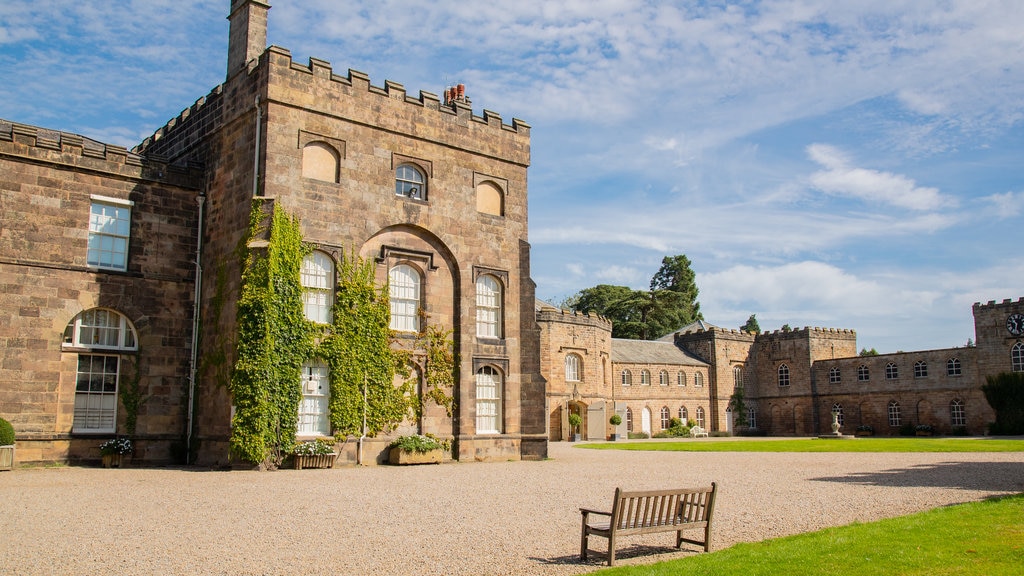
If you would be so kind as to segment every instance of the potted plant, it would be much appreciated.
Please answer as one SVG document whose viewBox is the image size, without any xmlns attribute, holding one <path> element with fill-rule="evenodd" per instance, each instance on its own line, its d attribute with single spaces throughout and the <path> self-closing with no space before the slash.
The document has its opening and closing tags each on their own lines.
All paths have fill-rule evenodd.
<svg viewBox="0 0 1024 576">
<path fill-rule="evenodd" d="M 302 442 L 297 444 L 293 452 L 294 460 L 294 468 L 298 470 L 305 468 L 332 468 L 336 457 L 334 446 L 333 438 L 318 438 L 314 440 Z"/>
<path fill-rule="evenodd" d="M 127 464 L 128 459 L 123 457 L 131 454 L 133 450 L 133 445 L 129 438 L 120 436 L 106 441 L 100 445 L 100 451 L 102 458 L 103 467 L 108 468 L 114 468 L 121 467 Z"/>
<path fill-rule="evenodd" d="M 0 418 L 0 471 L 9 470 L 13 469 L 15 442 L 15 433 L 12 425 L 4 419 Z"/>
<path fill-rule="evenodd" d="M 579 429 L 582 422 L 582 419 L 580 415 L 576 413 L 570 413 L 568 417 L 568 421 L 570 426 L 571 434 L 571 441 L 576 442 L 580 441 L 580 433 Z"/>
<path fill-rule="evenodd" d="M 445 452 L 449 451 L 451 447 L 450 441 L 440 439 L 430 433 L 422 435 L 418 434 L 414 435 L 401 436 L 391 443 L 388 458 L 389 463 L 395 465 L 403 465 L 437 463 L 442 462 Z"/>
<path fill-rule="evenodd" d="M 920 424 L 915 427 L 915 434 L 918 436 L 932 436 L 935 430 L 933 426 L 928 424 Z"/>
<path fill-rule="evenodd" d="M 613 414 L 609 420 L 609 422 L 614 428 L 615 426 L 615 431 L 611 435 L 611 441 L 618 441 L 619 435 L 617 432 L 617 428 L 622 422 L 622 418 L 617 414 Z"/>
<path fill-rule="evenodd" d="M 863 424 L 856 427 L 855 432 L 855 436 L 873 436 L 874 430 L 872 426 L 865 424 Z"/>
</svg>

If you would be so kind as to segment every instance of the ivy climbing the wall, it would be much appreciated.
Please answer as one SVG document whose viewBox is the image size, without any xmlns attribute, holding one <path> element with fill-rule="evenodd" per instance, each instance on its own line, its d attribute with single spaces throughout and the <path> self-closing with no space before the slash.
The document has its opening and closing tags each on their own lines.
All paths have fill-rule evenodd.
<svg viewBox="0 0 1024 576">
<path fill-rule="evenodd" d="M 231 448 L 235 455 L 251 463 L 277 465 L 294 445 L 301 392 L 300 381 L 302 361 L 310 357 L 313 347 L 313 331 L 304 316 L 300 275 L 302 259 L 310 250 L 302 241 L 299 222 L 275 205 L 270 220 L 269 231 L 263 229 L 264 214 L 262 203 L 256 201 L 250 216 L 250 241 L 265 236 L 268 240 L 266 248 L 250 246 L 246 251 L 238 307 L 238 332 L 237 357 L 229 387 L 236 410 L 232 419 Z"/>
</svg>

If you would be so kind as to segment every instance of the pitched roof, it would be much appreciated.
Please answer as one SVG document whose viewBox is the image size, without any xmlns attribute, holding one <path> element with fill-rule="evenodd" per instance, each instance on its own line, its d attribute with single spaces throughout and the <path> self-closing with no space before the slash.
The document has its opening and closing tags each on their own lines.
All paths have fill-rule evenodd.
<svg viewBox="0 0 1024 576">
<path fill-rule="evenodd" d="M 671 342 L 623 339 L 613 338 L 611 344 L 611 356 L 612 362 L 621 363 L 650 364 L 668 364 L 694 366 L 707 366 L 707 364 L 696 357 L 680 349 Z"/>
<path fill-rule="evenodd" d="M 659 341 L 674 342 L 674 333 L 694 333 L 703 330 L 707 331 L 708 330 L 719 327 L 706 322 L 702 320 L 698 320 L 692 323 L 675 330 L 658 339 Z"/>
</svg>

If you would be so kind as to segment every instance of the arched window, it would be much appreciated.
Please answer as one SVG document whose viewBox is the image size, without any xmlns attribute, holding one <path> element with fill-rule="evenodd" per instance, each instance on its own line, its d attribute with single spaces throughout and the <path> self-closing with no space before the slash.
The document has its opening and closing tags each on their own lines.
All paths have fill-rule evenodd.
<svg viewBox="0 0 1024 576">
<path fill-rule="evenodd" d="M 844 417 L 843 408 L 840 403 L 835 403 L 832 408 L 831 413 L 837 415 L 837 420 L 840 425 L 844 425 Z"/>
<path fill-rule="evenodd" d="M 503 216 L 503 197 L 502 190 L 492 182 L 483 182 L 476 186 L 476 191 L 477 211 L 483 213 L 498 216 Z"/>
<path fill-rule="evenodd" d="M 901 425 L 901 412 L 899 403 L 895 401 L 891 401 L 888 405 L 888 426 L 897 427 Z"/>
<path fill-rule="evenodd" d="M 865 365 L 860 365 L 858 368 L 858 382 L 864 382 L 869 381 L 870 377 L 870 373 L 869 368 Z"/>
<path fill-rule="evenodd" d="M 329 324 L 332 320 L 331 313 L 334 297 L 334 262 L 326 253 L 314 251 L 303 258 L 300 277 L 303 291 L 304 314 L 308 320 L 322 324 Z"/>
<path fill-rule="evenodd" d="M 670 428 L 671 422 L 671 413 L 668 407 L 664 406 L 660 411 L 661 427 L 664 430 Z"/>
<path fill-rule="evenodd" d="M 476 372 L 476 433 L 481 434 L 489 434 L 501 433 L 502 413 L 501 399 L 502 393 L 502 377 L 497 370 L 489 366 L 484 366 Z"/>
<path fill-rule="evenodd" d="M 837 384 L 841 382 L 841 377 L 840 368 L 836 367 L 832 367 L 829 371 L 829 380 L 830 384 Z"/>
<path fill-rule="evenodd" d="M 742 369 L 740 366 L 736 366 L 733 368 L 734 384 L 735 388 L 743 388 L 743 378 Z"/>
<path fill-rule="evenodd" d="M 126 317 L 113 310 L 94 308 L 80 313 L 68 324 L 64 332 L 63 345 L 65 349 L 79 349 L 74 402 L 73 431 L 77 433 L 114 433 L 116 429 L 116 415 L 120 369 L 120 352 L 134 351 L 138 349 L 136 332 Z"/>
<path fill-rule="evenodd" d="M 1018 342 L 1011 348 L 1011 370 L 1014 372 L 1019 372 L 1024 371 L 1024 343 Z"/>
<path fill-rule="evenodd" d="M 330 434 L 329 414 L 328 407 L 330 391 L 328 366 L 320 361 L 306 361 L 301 368 L 301 375 L 302 397 L 298 410 L 298 416 L 297 435 L 311 435 L 326 436 Z"/>
<path fill-rule="evenodd" d="M 966 418 L 964 404 L 960 399 L 954 399 L 950 404 L 950 410 L 951 426 L 956 427 L 962 427 L 966 426 Z"/>
<path fill-rule="evenodd" d="M 757 429 L 756 418 L 756 409 L 753 407 L 747 407 L 747 413 L 748 427 L 752 429 Z"/>
<path fill-rule="evenodd" d="M 694 376 L 694 387 L 699 388 L 703 387 L 703 380 L 704 380 L 702 372 L 696 372 Z"/>
<path fill-rule="evenodd" d="M 961 376 L 962 373 L 960 360 L 957 357 L 948 359 L 946 364 L 947 372 L 947 376 Z"/>
<path fill-rule="evenodd" d="M 623 386 L 630 386 L 632 381 L 632 376 L 630 370 L 622 370 L 621 375 L 621 381 Z"/>
<path fill-rule="evenodd" d="M 626 422 L 627 432 L 633 432 L 633 413 L 631 408 L 626 407 Z"/>
<path fill-rule="evenodd" d="M 786 364 L 783 364 L 778 367 L 778 384 L 780 387 L 789 386 L 790 384 L 790 370 Z"/>
<path fill-rule="evenodd" d="M 685 387 L 686 385 L 686 376 L 685 372 L 681 371 L 680 370 L 677 374 L 677 386 Z"/>
<path fill-rule="evenodd" d="M 303 147 L 302 156 L 302 177 L 333 183 L 338 183 L 338 176 L 339 156 L 333 147 L 323 142 L 310 142 Z"/>
<path fill-rule="evenodd" d="M 579 356 L 575 354 L 568 354 L 565 358 L 565 381 L 580 381 L 580 372 L 581 360 Z"/>
<path fill-rule="evenodd" d="M 886 365 L 885 370 L 885 377 L 887 380 L 898 379 L 898 367 L 893 363 L 891 362 Z"/>
<path fill-rule="evenodd" d="M 703 407 L 697 407 L 696 412 L 696 425 L 702 428 L 705 428 L 705 412 Z"/>
<path fill-rule="evenodd" d="M 502 338 L 502 294 L 499 281 L 493 276 L 485 274 L 478 277 L 476 283 L 476 302 L 477 336 L 484 338 Z"/>
<path fill-rule="evenodd" d="M 651 385 L 651 375 L 649 370 L 643 369 L 641 372 L 641 385 Z"/>
<path fill-rule="evenodd" d="M 659 373 L 659 382 L 660 386 L 668 386 L 669 382 L 669 376 L 667 370 L 660 370 Z"/>
<path fill-rule="evenodd" d="M 422 171 L 411 164 L 400 164 L 396 170 L 396 183 L 395 187 L 396 195 L 414 199 L 426 200 L 426 179 Z"/>
<path fill-rule="evenodd" d="M 914 378 L 926 378 L 928 373 L 927 368 L 927 364 L 924 360 L 915 362 L 914 367 Z"/>
<path fill-rule="evenodd" d="M 680 419 L 685 426 L 688 420 L 688 412 L 686 406 L 680 406 L 678 413 Z"/>
<path fill-rule="evenodd" d="M 390 328 L 400 332 L 419 332 L 419 311 L 420 307 L 421 281 L 419 273 L 409 265 L 402 264 L 392 268 L 389 273 L 389 288 L 391 319 Z"/>
</svg>

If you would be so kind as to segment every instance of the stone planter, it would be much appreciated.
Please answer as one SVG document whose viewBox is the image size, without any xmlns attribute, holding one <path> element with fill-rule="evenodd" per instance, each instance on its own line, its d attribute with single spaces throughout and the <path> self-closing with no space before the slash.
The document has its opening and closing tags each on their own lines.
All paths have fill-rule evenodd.
<svg viewBox="0 0 1024 576">
<path fill-rule="evenodd" d="M 618 441 L 620 436 L 619 434 L 611 434 L 610 437 L 610 441 Z"/>
<path fill-rule="evenodd" d="M 394 465 L 434 464 L 442 462 L 444 454 L 444 450 L 438 449 L 432 450 L 424 453 L 414 452 L 406 452 L 398 447 L 391 447 L 389 453 L 388 463 Z"/>
<path fill-rule="evenodd" d="M 126 455 L 116 454 L 102 454 L 102 464 L 104 468 L 116 468 L 127 467 L 130 460 L 130 457 Z"/>
<path fill-rule="evenodd" d="M 14 454 L 15 445 L 6 445 L 4 446 L 0 446 L 0 471 L 13 470 Z"/>
<path fill-rule="evenodd" d="M 294 468 L 298 470 L 314 468 L 332 468 L 337 455 L 333 452 L 329 454 L 317 455 L 294 455 Z"/>
</svg>

